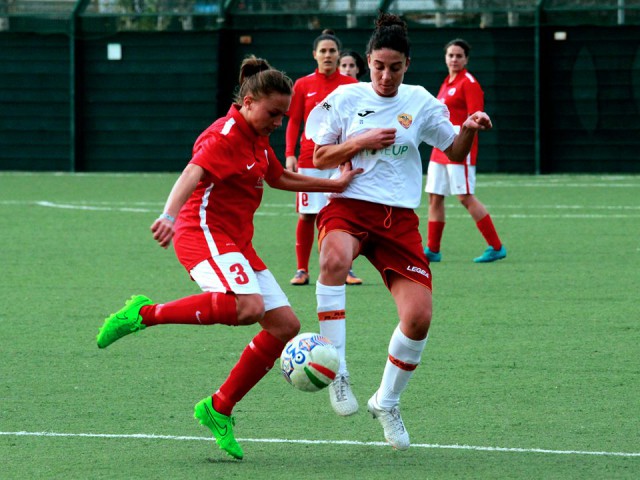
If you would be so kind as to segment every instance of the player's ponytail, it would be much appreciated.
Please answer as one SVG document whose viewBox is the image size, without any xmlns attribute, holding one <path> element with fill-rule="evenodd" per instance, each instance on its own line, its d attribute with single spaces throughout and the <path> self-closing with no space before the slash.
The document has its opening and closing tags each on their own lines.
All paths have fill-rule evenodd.
<svg viewBox="0 0 640 480">
<path fill-rule="evenodd" d="M 291 96 L 293 83 L 291 79 L 282 72 L 271 67 L 267 60 L 251 55 L 245 58 L 241 64 L 239 76 L 239 85 L 235 99 L 236 103 L 241 104 L 244 97 L 250 94 L 255 100 L 274 93 L 278 93 Z"/>
</svg>

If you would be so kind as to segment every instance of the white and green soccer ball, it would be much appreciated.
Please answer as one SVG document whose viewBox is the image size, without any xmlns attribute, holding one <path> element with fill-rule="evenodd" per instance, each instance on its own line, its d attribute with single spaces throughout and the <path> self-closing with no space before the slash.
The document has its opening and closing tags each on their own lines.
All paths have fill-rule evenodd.
<svg viewBox="0 0 640 480">
<path fill-rule="evenodd" d="M 300 333 L 288 342 L 282 352 L 280 359 L 281 371 L 286 380 L 297 389 L 307 392 L 316 392 L 326 387 L 334 380 L 339 368 L 340 361 L 337 350 L 328 338 L 316 333 Z"/>
</svg>

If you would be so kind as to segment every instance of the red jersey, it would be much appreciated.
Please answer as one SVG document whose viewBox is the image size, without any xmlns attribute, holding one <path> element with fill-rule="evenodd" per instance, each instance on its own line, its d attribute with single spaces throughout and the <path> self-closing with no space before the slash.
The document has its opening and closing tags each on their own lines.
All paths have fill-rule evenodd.
<svg viewBox="0 0 640 480">
<path fill-rule="evenodd" d="M 298 168 L 315 168 L 313 164 L 313 153 L 315 144 L 305 136 L 304 132 L 298 137 L 303 120 L 305 122 L 312 109 L 341 84 L 359 83 L 356 79 L 340 73 L 339 70 L 328 76 L 321 73 L 316 69 L 314 73 L 301 78 L 296 81 L 293 88 L 293 94 L 288 113 L 289 118 L 286 130 L 286 146 L 285 153 L 286 157 L 295 155 L 297 141 L 300 137 L 300 151 L 298 157 Z"/>
<path fill-rule="evenodd" d="M 258 272 L 267 268 L 255 251 L 252 245 L 254 214 L 261 202 L 263 194 L 263 180 L 271 181 L 281 177 L 283 168 L 272 149 L 267 136 L 259 136 L 253 131 L 239 111 L 240 106 L 232 105 L 226 116 L 217 120 L 201 134 L 195 142 L 191 162 L 205 169 L 205 175 L 180 211 L 175 224 L 174 249 L 181 264 L 189 271 L 200 262 L 216 255 L 232 252 L 241 252 L 248 260 L 252 268 Z"/>
<path fill-rule="evenodd" d="M 450 114 L 450 119 L 454 126 L 460 127 L 464 122 L 468 116 L 478 111 L 484 111 L 484 95 L 480 85 L 475 78 L 465 68 L 457 74 L 453 81 L 449 81 L 449 76 L 446 77 L 440 88 L 437 98 L 448 107 Z M 434 148 L 431 155 L 431 161 L 442 164 L 457 163 L 451 162 L 443 152 Z M 468 165 L 476 165 L 478 146 L 478 139 L 476 134 L 467 162 Z"/>
</svg>

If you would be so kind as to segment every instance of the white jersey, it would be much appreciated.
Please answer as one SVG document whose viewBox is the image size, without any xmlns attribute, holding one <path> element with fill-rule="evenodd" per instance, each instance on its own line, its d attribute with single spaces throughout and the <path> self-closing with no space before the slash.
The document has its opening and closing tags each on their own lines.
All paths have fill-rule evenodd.
<svg viewBox="0 0 640 480">
<path fill-rule="evenodd" d="M 381 150 L 362 150 L 350 160 L 354 168 L 363 168 L 365 172 L 355 177 L 343 193 L 332 193 L 329 197 L 347 197 L 391 206 L 415 209 L 420 205 L 422 186 L 422 167 L 418 147 L 422 141 L 443 151 L 452 144 L 456 134 L 450 121 L 448 108 L 420 86 L 401 85 L 395 97 L 380 97 L 373 89 L 371 83 L 357 83 L 338 87 L 310 112 L 306 125 L 306 136 L 319 145 L 324 145 L 340 143 L 374 128 L 397 128 L 395 144 Z"/>
</svg>

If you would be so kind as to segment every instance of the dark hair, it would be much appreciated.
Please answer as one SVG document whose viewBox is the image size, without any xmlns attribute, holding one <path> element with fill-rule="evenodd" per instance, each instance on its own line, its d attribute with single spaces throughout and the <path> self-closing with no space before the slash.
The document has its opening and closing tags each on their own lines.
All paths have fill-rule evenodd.
<svg viewBox="0 0 640 480">
<path fill-rule="evenodd" d="M 357 77 L 358 79 L 362 76 L 367 72 L 366 64 L 363 58 L 360 54 L 352 50 L 348 50 L 341 53 L 339 57 L 339 62 L 344 57 L 351 56 L 355 61 L 356 65 L 358 69 Z"/>
<path fill-rule="evenodd" d="M 245 58 L 241 64 L 239 78 L 239 85 L 235 99 L 236 103 L 242 103 L 242 99 L 247 95 L 252 95 L 256 100 L 274 93 L 278 93 L 291 96 L 293 84 L 292 80 L 282 72 L 271 67 L 267 60 L 251 55 Z"/>
<path fill-rule="evenodd" d="M 461 38 L 457 38 L 455 39 L 450 41 L 445 45 L 444 50 L 446 54 L 446 52 L 450 46 L 457 46 L 463 49 L 465 53 L 465 56 L 468 57 L 471 50 L 471 46 L 468 42 Z"/>
<path fill-rule="evenodd" d="M 324 40 L 329 40 L 335 42 L 338 50 L 341 50 L 342 47 L 341 42 L 337 36 L 336 36 L 334 31 L 329 29 L 324 29 L 320 35 L 314 40 L 313 45 L 313 50 L 316 50 L 319 43 Z"/>
<path fill-rule="evenodd" d="M 381 12 L 375 22 L 376 27 L 369 40 L 366 53 L 370 54 L 373 50 L 377 50 L 385 48 L 391 49 L 403 53 L 408 59 L 410 56 L 410 42 L 408 36 L 407 24 L 397 15 Z"/>
</svg>

